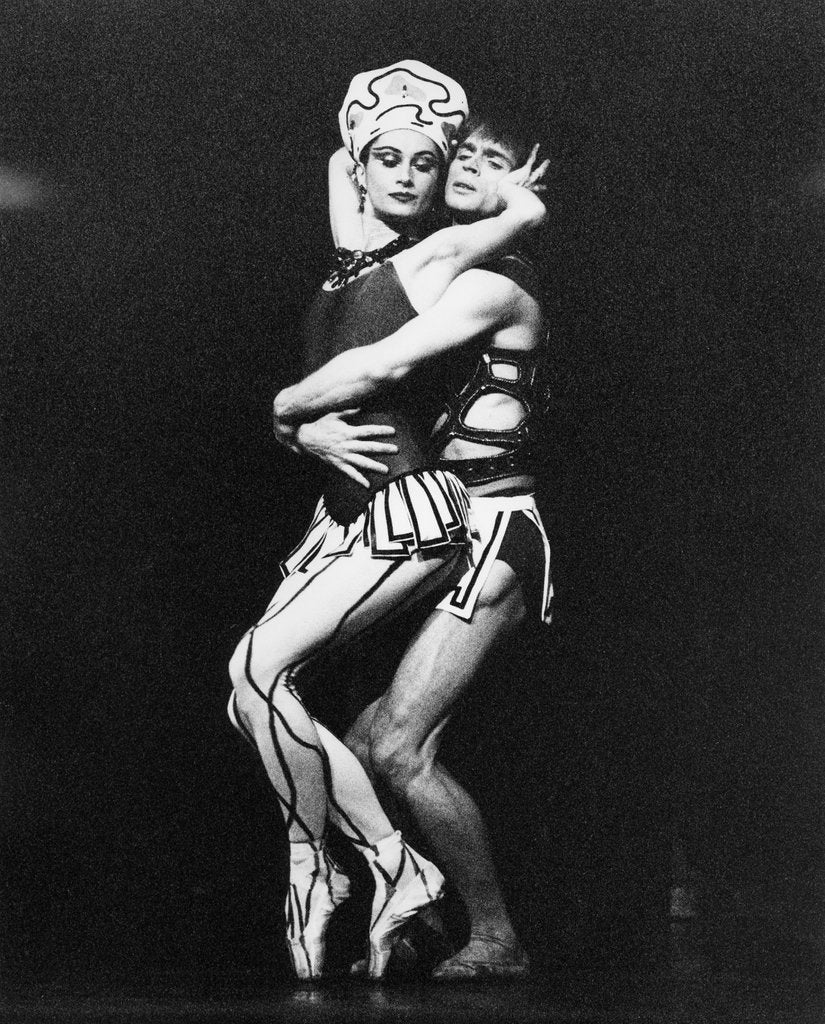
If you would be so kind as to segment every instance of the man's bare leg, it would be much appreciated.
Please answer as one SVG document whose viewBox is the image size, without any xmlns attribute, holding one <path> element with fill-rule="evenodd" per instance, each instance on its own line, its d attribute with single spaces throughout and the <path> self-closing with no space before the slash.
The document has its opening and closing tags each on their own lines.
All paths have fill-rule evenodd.
<svg viewBox="0 0 825 1024">
<path fill-rule="evenodd" d="M 511 568 L 499 560 L 494 566 L 470 623 L 439 610 L 429 617 L 409 647 L 387 693 L 370 710 L 369 760 L 378 777 L 410 812 L 437 859 L 464 902 L 470 919 L 470 937 L 468 945 L 442 967 L 455 975 L 479 976 L 485 973 L 484 966 L 526 965 L 499 886 L 486 828 L 474 800 L 438 760 L 439 745 L 455 704 L 476 676 L 487 654 L 525 619 L 525 607 L 520 585 Z M 353 730 L 353 747 L 363 758 L 363 727 Z M 462 966 L 474 963 L 480 967 L 476 972 Z"/>
</svg>

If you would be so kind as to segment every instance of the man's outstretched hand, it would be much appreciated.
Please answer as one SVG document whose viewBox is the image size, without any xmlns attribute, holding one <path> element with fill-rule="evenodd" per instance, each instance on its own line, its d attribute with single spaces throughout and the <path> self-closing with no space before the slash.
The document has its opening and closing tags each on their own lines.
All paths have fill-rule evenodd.
<svg viewBox="0 0 825 1024">
<path fill-rule="evenodd" d="M 368 487 L 369 481 L 362 471 L 366 470 L 381 473 L 388 473 L 388 466 L 371 456 L 396 453 L 398 449 L 394 443 L 375 439 L 392 437 L 396 429 L 389 425 L 372 424 L 356 425 L 348 420 L 359 412 L 358 408 L 326 413 L 316 420 L 295 426 L 281 423 L 275 416 L 274 423 L 274 433 L 279 442 L 296 452 L 310 455 L 330 465 L 363 486 Z"/>
</svg>

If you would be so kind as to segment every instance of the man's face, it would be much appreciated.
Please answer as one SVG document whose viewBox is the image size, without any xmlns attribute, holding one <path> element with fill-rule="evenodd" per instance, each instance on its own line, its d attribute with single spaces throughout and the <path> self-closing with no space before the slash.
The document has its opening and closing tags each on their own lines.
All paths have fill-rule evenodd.
<svg viewBox="0 0 825 1024">
<path fill-rule="evenodd" d="M 515 158 L 511 150 L 502 144 L 474 133 L 461 143 L 449 168 L 445 192 L 445 204 L 457 217 L 472 220 L 493 215 L 499 210 L 498 182 L 515 168 Z"/>
</svg>

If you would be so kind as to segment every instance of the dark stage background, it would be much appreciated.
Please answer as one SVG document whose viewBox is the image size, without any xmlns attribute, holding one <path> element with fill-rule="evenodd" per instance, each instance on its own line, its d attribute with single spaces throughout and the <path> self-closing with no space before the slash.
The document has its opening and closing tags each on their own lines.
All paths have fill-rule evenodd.
<svg viewBox="0 0 825 1024">
<path fill-rule="evenodd" d="M 311 475 L 269 438 L 269 398 L 296 368 L 295 325 L 326 265 L 325 160 L 337 142 L 335 114 L 352 73 L 409 54 L 459 77 L 473 102 L 525 109 L 553 158 L 546 251 L 554 378 L 540 492 L 555 549 L 556 626 L 498 663 L 469 704 L 451 750 L 490 817 L 519 925 L 539 964 L 618 959 L 666 924 L 672 882 L 698 890 L 704 921 L 738 920 L 763 945 L 778 932 L 795 955 L 816 941 L 821 875 L 817 746 L 821 732 L 821 384 L 817 252 L 825 181 L 818 136 L 820 38 L 814 5 L 679 3 L 340 3 L 6 2 L 0 17 L 3 339 L 3 787 L 2 968 L 12 985 L 52 977 L 96 986 L 173 979 L 184 985 L 249 984 L 284 969 L 277 949 L 279 822 L 261 773 L 225 721 L 226 664 L 239 635 L 258 614 L 276 582 L 276 558 L 296 540 L 315 494 Z"/>
</svg>

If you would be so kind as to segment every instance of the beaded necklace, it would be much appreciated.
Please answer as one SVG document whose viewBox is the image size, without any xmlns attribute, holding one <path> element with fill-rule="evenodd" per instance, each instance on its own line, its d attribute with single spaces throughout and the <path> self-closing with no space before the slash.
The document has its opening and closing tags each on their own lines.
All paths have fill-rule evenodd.
<svg viewBox="0 0 825 1024">
<path fill-rule="evenodd" d="M 327 287 L 332 291 L 343 287 L 360 274 L 362 270 L 376 264 L 381 264 L 397 253 L 415 244 L 415 240 L 405 235 L 399 235 L 384 246 L 370 251 L 352 250 L 340 247 L 335 250 L 335 264 L 326 283 Z"/>
</svg>

